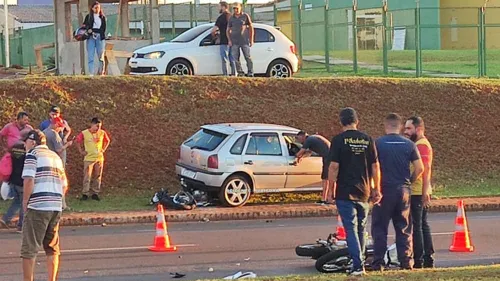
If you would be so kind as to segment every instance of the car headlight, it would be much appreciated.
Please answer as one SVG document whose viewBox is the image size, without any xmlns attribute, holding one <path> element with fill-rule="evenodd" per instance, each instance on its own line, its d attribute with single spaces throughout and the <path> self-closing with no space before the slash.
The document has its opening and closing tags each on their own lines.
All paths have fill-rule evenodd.
<svg viewBox="0 0 500 281">
<path fill-rule="evenodd" d="M 160 51 L 156 51 L 158 52 L 152 52 L 144 55 L 144 58 L 147 59 L 158 59 L 162 57 L 165 53 L 166 52 Z"/>
</svg>

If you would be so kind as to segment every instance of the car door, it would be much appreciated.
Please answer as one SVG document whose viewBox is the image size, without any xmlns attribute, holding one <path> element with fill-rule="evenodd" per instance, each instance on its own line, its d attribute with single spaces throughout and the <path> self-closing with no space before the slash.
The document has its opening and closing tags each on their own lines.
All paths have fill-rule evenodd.
<svg viewBox="0 0 500 281">
<path fill-rule="evenodd" d="M 268 31 L 262 28 L 254 28 L 254 44 L 251 48 L 251 56 L 253 60 L 254 66 L 254 73 L 259 74 L 265 74 L 270 63 L 272 61 L 273 53 L 275 50 L 275 37 Z M 246 72 L 246 62 L 241 54 L 241 61 L 244 66 L 243 68 Z"/>
<path fill-rule="evenodd" d="M 287 178 L 285 188 L 287 191 L 302 190 L 308 190 L 313 191 L 318 190 L 322 190 L 322 182 L 321 178 L 322 166 L 322 157 L 314 153 L 309 157 L 302 158 L 301 162 L 297 164 L 295 156 L 302 146 L 302 145 L 295 140 L 295 134 L 290 134 L 284 133 L 282 136 L 287 145 L 287 150 L 285 153 L 289 164 L 287 167 Z"/>
<path fill-rule="evenodd" d="M 217 41 L 213 39 L 210 31 L 205 33 L 201 35 L 202 39 L 201 40 L 198 47 L 198 51 L 193 56 L 195 57 L 198 67 L 196 75 L 222 75 L 221 62 L 220 51 L 220 47 Z"/>
<path fill-rule="evenodd" d="M 245 152 L 243 156 L 243 162 L 253 174 L 254 178 L 254 184 L 255 192 L 278 192 L 284 188 L 288 163 L 284 154 L 283 148 L 278 134 L 273 132 L 267 133 L 262 133 L 251 133 L 248 140 Z"/>
</svg>

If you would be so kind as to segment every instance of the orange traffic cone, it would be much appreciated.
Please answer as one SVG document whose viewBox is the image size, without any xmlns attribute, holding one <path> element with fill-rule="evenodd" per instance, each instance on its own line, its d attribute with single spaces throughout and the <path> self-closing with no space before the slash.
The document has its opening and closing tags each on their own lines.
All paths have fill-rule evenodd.
<svg viewBox="0 0 500 281">
<path fill-rule="evenodd" d="M 154 241 L 154 245 L 148 248 L 150 251 L 161 252 L 172 252 L 177 250 L 176 246 L 171 246 L 169 236 L 167 230 L 167 226 L 165 218 L 164 213 L 163 205 L 158 204 L 158 208 L 156 228 L 156 235 Z"/>
<path fill-rule="evenodd" d="M 474 248 L 470 240 L 468 226 L 465 214 L 464 205 L 463 200 L 459 200 L 457 206 L 458 207 L 456 221 L 455 220 L 456 229 L 453 238 L 452 244 L 449 249 L 452 252 L 473 252 Z"/>
<path fill-rule="evenodd" d="M 337 238 L 341 240 L 346 240 L 346 232 L 341 219 L 340 215 L 338 215 L 338 220 L 336 230 Z"/>
</svg>

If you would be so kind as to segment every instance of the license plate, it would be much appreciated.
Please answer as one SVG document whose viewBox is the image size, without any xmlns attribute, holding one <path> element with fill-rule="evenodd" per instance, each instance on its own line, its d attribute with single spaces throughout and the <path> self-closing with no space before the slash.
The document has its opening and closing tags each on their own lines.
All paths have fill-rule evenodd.
<svg viewBox="0 0 500 281">
<path fill-rule="evenodd" d="M 191 171 L 186 169 L 184 169 L 181 171 L 181 175 L 186 177 L 194 179 L 196 175 L 196 172 Z"/>
</svg>

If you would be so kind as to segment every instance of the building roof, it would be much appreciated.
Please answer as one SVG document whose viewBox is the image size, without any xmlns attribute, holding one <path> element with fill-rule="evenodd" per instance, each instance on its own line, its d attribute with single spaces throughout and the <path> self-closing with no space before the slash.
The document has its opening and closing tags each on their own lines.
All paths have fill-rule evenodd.
<svg viewBox="0 0 500 281">
<path fill-rule="evenodd" d="M 44 5 L 36 4 L 34 5 L 8 5 L 8 11 L 18 22 L 25 23 L 53 23 L 53 5 Z M 0 7 L 3 12 L 3 4 Z"/>
<path fill-rule="evenodd" d="M 9 13 L 15 17 L 18 22 L 25 23 L 53 23 L 54 11 L 53 5 L 47 5 L 35 4 L 33 5 L 9 5 Z M 201 21 L 215 21 L 219 14 L 218 9 L 218 5 L 214 4 L 210 5 L 206 4 L 195 6 L 193 6 L 193 21 L 196 13 L 196 20 Z M 175 21 L 189 21 L 190 17 L 190 4 L 175 4 L 174 7 Z M 131 22 L 142 20 L 144 16 L 145 6 L 141 5 L 133 4 L 129 6 L 129 18 Z M 172 21 L 172 5 L 159 5 L 160 21 Z M 103 10 L 107 16 L 117 15 L 119 7 L 117 4 L 102 4 Z M 255 13 L 254 17 L 254 21 L 273 21 L 273 13 Z M 77 6 L 73 4 L 72 15 L 73 20 L 77 20 Z M 0 5 L 0 9 L 3 9 L 3 5 Z M 145 9 L 149 8 L 147 5 Z M 211 12 L 211 19 L 210 16 L 210 10 Z"/>
</svg>

